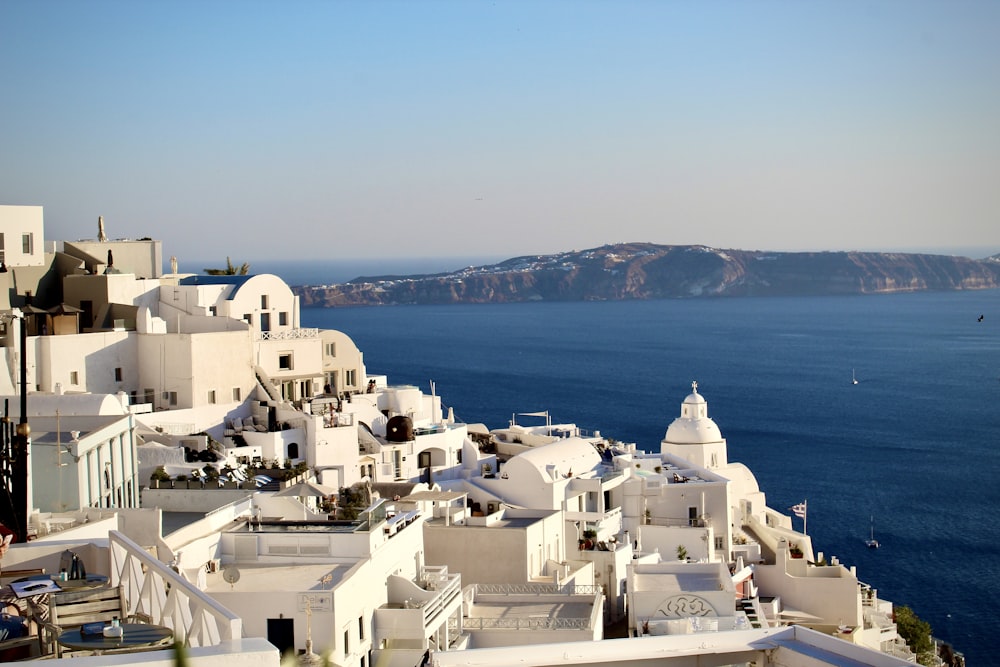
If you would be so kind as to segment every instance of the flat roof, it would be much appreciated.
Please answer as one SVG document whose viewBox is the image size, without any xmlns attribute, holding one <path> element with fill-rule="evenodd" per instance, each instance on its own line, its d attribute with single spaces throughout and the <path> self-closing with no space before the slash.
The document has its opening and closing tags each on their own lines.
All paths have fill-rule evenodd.
<svg viewBox="0 0 1000 667">
<path fill-rule="evenodd" d="M 258 564 L 254 563 L 225 565 L 217 572 L 207 574 L 205 592 L 209 594 L 216 592 L 284 592 L 307 591 L 329 591 L 340 583 L 344 576 L 356 563 L 334 563 L 329 562 L 312 564 Z M 224 580 L 223 574 L 227 568 L 235 568 L 239 573 L 239 580 L 233 585 Z"/>
<path fill-rule="evenodd" d="M 465 492 L 442 491 L 438 492 L 434 491 L 419 491 L 401 498 L 399 502 L 406 501 L 412 502 L 423 501 L 431 501 L 444 502 L 457 500 L 465 497 L 469 494 Z"/>
<path fill-rule="evenodd" d="M 586 601 L 583 600 L 584 596 L 577 596 L 581 601 L 567 601 L 568 596 L 560 595 L 550 602 L 545 602 L 545 596 L 539 596 L 536 600 L 521 602 L 505 601 L 501 595 L 477 595 L 475 602 L 470 608 L 469 618 L 544 618 L 589 619 L 593 611 L 593 596 L 586 596 Z"/>
<path fill-rule="evenodd" d="M 720 578 L 717 573 L 701 572 L 638 572 L 633 575 L 633 584 L 636 591 L 690 592 L 709 591 L 719 591 Z"/>
</svg>

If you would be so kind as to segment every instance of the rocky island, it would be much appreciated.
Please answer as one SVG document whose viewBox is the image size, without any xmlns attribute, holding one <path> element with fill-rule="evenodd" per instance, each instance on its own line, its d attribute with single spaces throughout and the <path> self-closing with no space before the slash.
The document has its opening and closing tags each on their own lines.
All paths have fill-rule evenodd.
<svg viewBox="0 0 1000 667">
<path fill-rule="evenodd" d="M 448 273 L 420 275 L 359 277 L 342 284 L 293 287 L 303 306 L 322 307 L 409 304 L 491 303 L 537 301 L 628 300 L 701 297 L 846 295 L 926 290 L 962 290 L 1000 287 L 1000 255 L 978 260 L 951 255 L 863 252 L 783 252 L 719 249 L 698 245 L 675 246 L 646 243 L 626 243 L 549 255 L 521 256 L 490 265 L 470 267 Z"/>
</svg>

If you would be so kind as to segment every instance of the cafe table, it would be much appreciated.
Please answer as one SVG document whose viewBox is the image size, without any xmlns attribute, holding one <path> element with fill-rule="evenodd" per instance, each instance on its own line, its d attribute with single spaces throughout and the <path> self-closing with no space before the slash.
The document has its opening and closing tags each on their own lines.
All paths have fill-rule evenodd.
<svg viewBox="0 0 1000 667">
<path fill-rule="evenodd" d="M 57 592 L 61 590 L 81 590 L 100 587 L 106 585 L 110 578 L 106 575 L 88 573 L 84 579 L 72 579 L 62 580 L 59 574 L 41 574 L 24 577 L 12 582 L 12 589 L 22 597 L 32 592 L 25 590 L 24 584 L 31 582 L 53 582 L 57 586 L 43 591 L 43 593 Z M 17 586 L 14 584 L 22 584 Z"/>
<path fill-rule="evenodd" d="M 82 634 L 79 628 L 69 629 L 62 631 L 57 639 L 58 643 L 66 649 L 78 651 L 89 651 L 96 655 L 100 655 L 107 651 L 124 652 L 135 650 L 151 649 L 168 643 L 173 637 L 173 631 L 169 628 L 159 625 L 139 623 L 127 623 L 120 626 L 123 631 L 121 637 L 106 637 L 102 634 L 86 635 Z"/>
</svg>

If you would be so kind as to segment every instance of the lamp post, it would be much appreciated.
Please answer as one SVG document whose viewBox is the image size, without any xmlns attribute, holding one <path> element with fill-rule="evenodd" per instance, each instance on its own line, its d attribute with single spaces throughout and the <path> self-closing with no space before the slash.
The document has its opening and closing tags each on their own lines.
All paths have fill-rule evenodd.
<svg viewBox="0 0 1000 667">
<path fill-rule="evenodd" d="M 3 519 L 9 523 L 8 527 L 15 532 L 18 541 L 23 542 L 27 541 L 28 500 L 29 493 L 28 462 L 30 443 L 30 428 L 27 418 L 27 361 L 26 357 L 27 339 L 26 323 L 22 312 L 15 308 L 11 312 L 0 317 L 9 324 L 19 319 L 20 410 L 19 421 L 12 431 L 9 418 L 5 415 L 3 432 L 4 464 L 2 469 L 3 483 L 7 493 L 7 506 L 3 508 Z"/>
</svg>

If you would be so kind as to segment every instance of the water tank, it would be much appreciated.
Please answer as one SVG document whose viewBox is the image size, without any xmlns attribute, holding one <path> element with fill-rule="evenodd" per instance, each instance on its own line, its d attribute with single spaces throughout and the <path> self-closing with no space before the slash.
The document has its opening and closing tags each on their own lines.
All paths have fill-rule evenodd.
<svg viewBox="0 0 1000 667">
<path fill-rule="evenodd" d="M 414 440 L 414 432 L 412 420 L 406 416 L 398 415 L 389 419 L 386 425 L 386 441 L 393 442 L 399 443 L 404 442 L 409 442 Z"/>
</svg>

